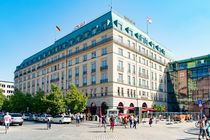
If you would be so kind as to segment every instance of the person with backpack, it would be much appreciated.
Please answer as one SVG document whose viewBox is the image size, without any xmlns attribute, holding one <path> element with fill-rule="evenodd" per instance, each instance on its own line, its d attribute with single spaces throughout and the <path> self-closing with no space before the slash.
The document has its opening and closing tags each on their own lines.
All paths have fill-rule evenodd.
<svg viewBox="0 0 210 140">
<path fill-rule="evenodd" d="M 110 129 L 113 133 L 115 124 L 115 119 L 113 115 L 112 116 L 110 119 L 110 123 L 111 125 Z"/>
</svg>

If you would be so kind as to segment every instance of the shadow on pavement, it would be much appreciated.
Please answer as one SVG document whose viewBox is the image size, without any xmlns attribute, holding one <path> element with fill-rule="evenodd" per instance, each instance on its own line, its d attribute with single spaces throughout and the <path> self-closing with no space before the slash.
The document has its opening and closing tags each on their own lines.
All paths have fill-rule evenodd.
<svg viewBox="0 0 210 140">
<path fill-rule="evenodd" d="M 104 131 L 89 131 L 87 132 L 94 133 L 104 133 Z"/>
</svg>

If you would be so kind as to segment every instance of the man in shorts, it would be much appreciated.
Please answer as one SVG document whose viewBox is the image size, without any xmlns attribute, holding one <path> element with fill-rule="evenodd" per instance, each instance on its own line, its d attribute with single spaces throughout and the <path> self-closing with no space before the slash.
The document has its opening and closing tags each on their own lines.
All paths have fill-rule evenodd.
<svg viewBox="0 0 210 140">
<path fill-rule="evenodd" d="M 200 132 L 198 136 L 198 139 L 200 140 L 200 135 L 204 134 L 204 135 L 206 138 L 206 140 L 207 140 L 206 125 L 205 123 L 206 119 L 205 115 L 204 117 L 203 115 L 202 120 L 200 124 Z"/>
<path fill-rule="evenodd" d="M 8 112 L 7 112 L 5 116 L 4 117 L 5 130 L 5 134 L 7 134 L 7 132 L 9 129 L 9 128 L 11 121 L 11 117 Z"/>
</svg>

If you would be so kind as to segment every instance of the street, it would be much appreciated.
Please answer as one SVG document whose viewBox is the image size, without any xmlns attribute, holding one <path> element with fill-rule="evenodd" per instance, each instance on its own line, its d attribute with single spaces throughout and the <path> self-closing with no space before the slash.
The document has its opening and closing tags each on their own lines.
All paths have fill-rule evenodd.
<svg viewBox="0 0 210 140">
<path fill-rule="evenodd" d="M 157 124 L 152 125 L 152 127 L 149 127 L 148 123 L 138 125 L 136 131 L 135 129 L 125 128 L 121 126 L 116 126 L 113 133 L 109 131 L 109 126 L 106 133 L 103 132 L 103 127 L 99 128 L 97 122 L 93 122 L 89 121 L 81 123 L 80 127 L 76 127 L 75 124 L 52 124 L 52 130 L 46 130 L 46 124 L 44 123 L 31 122 L 25 121 L 23 126 L 11 126 L 8 134 L 4 134 L 4 127 L 0 125 L 0 140 L 26 140 L 30 139 L 31 140 L 59 140 L 64 139 L 79 140 L 83 139 L 84 140 L 188 140 L 197 139 L 197 135 L 193 135 L 185 133 L 184 131 L 190 128 L 193 128 L 195 122 L 187 122 L 169 125 L 166 125 L 166 121 L 162 121 Z"/>
</svg>

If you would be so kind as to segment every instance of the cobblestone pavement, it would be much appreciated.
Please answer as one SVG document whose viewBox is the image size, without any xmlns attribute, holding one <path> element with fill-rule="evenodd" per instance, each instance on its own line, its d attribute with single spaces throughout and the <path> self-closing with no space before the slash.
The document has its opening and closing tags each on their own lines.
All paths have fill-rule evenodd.
<svg viewBox="0 0 210 140">
<path fill-rule="evenodd" d="M 51 130 L 46 130 L 46 124 L 42 123 L 30 122 L 24 122 L 23 126 L 12 126 L 10 129 L 8 134 L 4 134 L 4 127 L 0 125 L 0 140 L 68 140 L 124 140 L 192 140 L 197 139 L 197 136 L 186 133 L 185 134 L 185 130 L 189 129 L 194 127 L 194 122 L 188 122 L 169 125 L 166 125 L 166 122 L 159 122 L 158 124 L 154 124 L 151 128 L 148 124 L 149 123 L 137 125 L 137 129 L 124 128 L 121 126 L 116 126 L 114 132 L 110 132 L 108 128 L 106 133 L 104 133 L 102 128 L 97 127 L 97 122 L 86 122 L 81 124 L 80 127 L 76 127 L 75 124 L 53 124 Z"/>
</svg>

